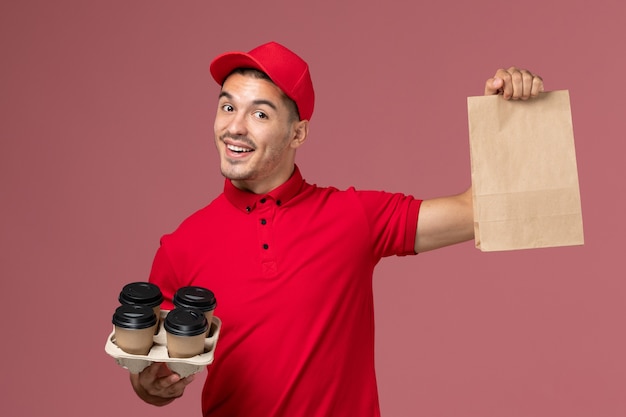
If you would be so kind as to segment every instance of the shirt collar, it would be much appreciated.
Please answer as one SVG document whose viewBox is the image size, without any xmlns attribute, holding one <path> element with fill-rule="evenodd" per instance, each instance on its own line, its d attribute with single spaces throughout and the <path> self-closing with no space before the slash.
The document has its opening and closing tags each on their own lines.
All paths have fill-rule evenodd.
<svg viewBox="0 0 626 417">
<path fill-rule="evenodd" d="M 257 194 L 239 189 L 232 184 L 231 180 L 225 179 L 224 194 L 229 202 L 239 209 L 247 213 L 253 211 L 259 202 L 264 202 L 268 200 L 273 200 L 278 205 L 282 205 L 286 203 L 298 193 L 302 187 L 304 181 L 299 169 L 296 165 L 294 171 L 289 179 L 284 183 L 276 188 L 265 194 Z"/>
</svg>

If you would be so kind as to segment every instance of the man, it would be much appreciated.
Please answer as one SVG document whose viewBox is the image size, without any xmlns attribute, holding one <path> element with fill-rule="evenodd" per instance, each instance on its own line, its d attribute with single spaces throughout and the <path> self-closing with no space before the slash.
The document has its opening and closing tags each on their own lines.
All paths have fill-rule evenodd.
<svg viewBox="0 0 626 417">
<path fill-rule="evenodd" d="M 223 324 L 214 363 L 209 367 L 202 397 L 202 409 L 205 416 L 275 416 L 380 416 L 374 368 L 374 323 L 372 281 L 374 267 L 383 256 L 414 254 L 472 239 L 473 221 L 471 189 L 454 196 L 422 201 L 401 194 L 316 187 L 305 182 L 295 162 L 296 151 L 305 143 L 314 106 L 314 93 L 307 63 L 282 45 L 271 42 L 246 53 L 232 52 L 218 56 L 211 64 L 211 74 L 221 87 L 214 127 L 222 174 L 226 177 L 224 191 L 214 201 L 185 220 L 174 233 L 163 236 L 149 279 L 160 287 L 167 300 L 163 307 L 172 309 L 171 298 L 178 287 L 196 285 L 211 289 L 219 300 L 218 314 Z M 165 405 L 181 395 L 194 376 L 181 379 L 163 364 L 155 363 L 139 374 L 131 374 L 131 382 L 138 396 L 150 404 Z M 543 79 L 527 71 L 511 68 L 499 71 L 485 83 L 485 94 L 502 94 L 505 99 L 530 99 L 543 90 Z"/>
</svg>

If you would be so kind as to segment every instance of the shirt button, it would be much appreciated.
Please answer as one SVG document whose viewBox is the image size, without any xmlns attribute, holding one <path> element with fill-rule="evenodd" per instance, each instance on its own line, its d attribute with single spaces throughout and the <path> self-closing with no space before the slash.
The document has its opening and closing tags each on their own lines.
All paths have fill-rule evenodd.
<svg viewBox="0 0 626 417">
<path fill-rule="evenodd" d="M 266 219 L 261 219 L 260 221 L 261 225 L 266 225 L 267 223 Z"/>
<path fill-rule="evenodd" d="M 262 198 L 260 201 L 261 203 L 265 203 L 266 202 L 266 198 Z"/>
<path fill-rule="evenodd" d="M 248 206 L 245 208 L 246 212 L 250 213 L 251 212 L 251 208 L 252 207 Z"/>
<path fill-rule="evenodd" d="M 267 244 L 263 244 L 263 249 L 267 250 L 269 247 L 269 245 Z"/>
<path fill-rule="evenodd" d="M 277 200 L 276 203 L 279 207 L 281 204 L 281 200 Z"/>
</svg>

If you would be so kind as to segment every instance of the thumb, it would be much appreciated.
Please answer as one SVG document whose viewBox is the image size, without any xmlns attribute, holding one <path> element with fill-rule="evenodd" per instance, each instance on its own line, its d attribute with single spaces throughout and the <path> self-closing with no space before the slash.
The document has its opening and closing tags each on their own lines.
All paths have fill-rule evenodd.
<svg viewBox="0 0 626 417">
<path fill-rule="evenodd" d="M 500 89 L 502 88 L 504 84 L 504 80 L 503 79 L 498 77 L 494 77 L 487 80 L 484 93 L 486 95 L 493 95 L 498 94 L 500 93 Z"/>
</svg>

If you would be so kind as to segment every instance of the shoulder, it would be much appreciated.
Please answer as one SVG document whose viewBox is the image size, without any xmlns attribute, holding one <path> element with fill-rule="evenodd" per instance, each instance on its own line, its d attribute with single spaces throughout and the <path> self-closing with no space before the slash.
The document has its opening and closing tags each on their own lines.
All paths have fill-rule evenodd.
<svg viewBox="0 0 626 417">
<path fill-rule="evenodd" d="M 184 240 L 205 230 L 210 229 L 212 224 L 220 222 L 220 218 L 226 210 L 233 207 L 227 201 L 223 194 L 222 193 L 207 205 L 199 209 L 191 214 L 183 220 L 179 224 L 174 230 L 164 235 L 160 241 L 171 241 Z"/>
<path fill-rule="evenodd" d="M 340 189 L 331 186 L 327 187 L 322 187 L 315 185 L 308 185 L 306 189 L 299 195 L 296 204 L 310 208 L 314 211 L 337 212 L 354 215 L 364 215 L 367 217 L 375 217 L 380 215 L 385 212 L 390 213 L 410 206 L 419 205 L 420 201 L 410 195 L 377 190 L 362 190 L 352 186 L 345 189 Z"/>
</svg>

